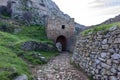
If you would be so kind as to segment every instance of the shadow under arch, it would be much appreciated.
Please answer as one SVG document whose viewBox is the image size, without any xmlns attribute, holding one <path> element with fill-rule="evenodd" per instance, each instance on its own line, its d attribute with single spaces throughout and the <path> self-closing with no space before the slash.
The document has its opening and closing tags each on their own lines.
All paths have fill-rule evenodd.
<svg viewBox="0 0 120 80">
<path fill-rule="evenodd" d="M 62 51 L 65 51 L 66 49 L 67 44 L 67 40 L 65 36 L 61 35 L 62 36 L 58 36 L 56 40 L 56 43 L 59 42 L 62 44 Z"/>
</svg>

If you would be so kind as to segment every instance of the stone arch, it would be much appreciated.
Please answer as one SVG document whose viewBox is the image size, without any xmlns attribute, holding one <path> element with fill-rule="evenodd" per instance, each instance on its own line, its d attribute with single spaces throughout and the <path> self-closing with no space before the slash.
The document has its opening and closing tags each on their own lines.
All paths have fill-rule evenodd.
<svg viewBox="0 0 120 80">
<path fill-rule="evenodd" d="M 65 36 L 61 35 L 62 36 L 58 36 L 56 40 L 56 43 L 59 42 L 62 44 L 62 51 L 65 51 L 67 46 L 67 40 Z"/>
</svg>

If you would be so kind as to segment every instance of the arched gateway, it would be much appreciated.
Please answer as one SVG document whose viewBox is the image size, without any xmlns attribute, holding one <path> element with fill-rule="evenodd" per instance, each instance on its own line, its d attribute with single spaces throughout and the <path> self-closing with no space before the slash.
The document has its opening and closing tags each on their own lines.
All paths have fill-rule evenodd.
<svg viewBox="0 0 120 80">
<path fill-rule="evenodd" d="M 60 36 L 56 39 L 56 43 L 59 42 L 61 43 L 62 47 L 62 51 L 65 51 L 67 46 L 67 41 L 65 37 L 64 36 Z"/>
<path fill-rule="evenodd" d="M 74 35 L 74 29 L 75 31 L 74 23 L 74 19 L 72 18 L 68 20 L 69 19 L 58 17 L 48 17 L 47 21 L 48 19 L 47 23 L 48 21 L 46 29 L 47 36 L 48 38 L 53 40 L 55 43 L 60 42 L 62 45 L 62 49 L 63 51 L 68 50 L 69 50 L 71 46 L 71 41 L 72 43 L 71 39 Z"/>
</svg>

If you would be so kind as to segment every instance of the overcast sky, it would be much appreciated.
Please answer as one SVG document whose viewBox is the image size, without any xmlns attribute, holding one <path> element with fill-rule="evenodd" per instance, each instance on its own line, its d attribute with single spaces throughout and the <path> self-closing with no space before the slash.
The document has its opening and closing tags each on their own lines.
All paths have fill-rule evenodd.
<svg viewBox="0 0 120 80">
<path fill-rule="evenodd" d="M 75 21 L 81 24 L 88 26 L 98 24 L 104 21 L 117 15 L 120 14 L 120 0 L 53 0 L 63 12 L 69 15 L 74 18 L 75 18 Z"/>
</svg>

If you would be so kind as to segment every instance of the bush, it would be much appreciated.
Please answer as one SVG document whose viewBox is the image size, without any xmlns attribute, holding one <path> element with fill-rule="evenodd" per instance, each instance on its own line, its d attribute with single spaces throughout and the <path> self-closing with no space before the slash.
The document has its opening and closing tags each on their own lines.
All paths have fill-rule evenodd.
<svg viewBox="0 0 120 80">
<path fill-rule="evenodd" d="M 2 16 L 9 17 L 11 16 L 11 9 L 9 7 L 5 6 L 0 6 L 0 13 Z"/>
<path fill-rule="evenodd" d="M 1 23 L 0 26 L 0 30 L 4 32 L 9 32 L 10 33 L 14 32 L 14 27 L 9 24 L 3 23 Z M 8 27 L 8 25 L 9 25 L 9 26 Z"/>
</svg>

